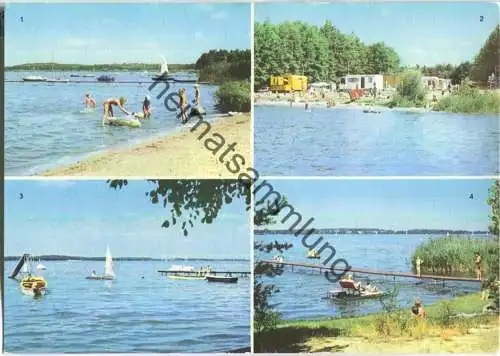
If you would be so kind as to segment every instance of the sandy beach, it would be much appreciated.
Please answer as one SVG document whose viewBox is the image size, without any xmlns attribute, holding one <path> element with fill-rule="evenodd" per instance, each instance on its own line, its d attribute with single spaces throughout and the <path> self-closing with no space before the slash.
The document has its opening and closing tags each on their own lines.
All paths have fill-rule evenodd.
<svg viewBox="0 0 500 356">
<path fill-rule="evenodd" d="M 203 140 L 198 139 L 200 129 L 193 132 L 187 127 L 178 133 L 123 149 L 111 150 L 91 156 L 68 166 L 59 167 L 43 172 L 41 176 L 71 176 L 112 177 L 125 176 L 130 177 L 137 176 L 180 178 L 236 178 L 237 176 L 230 173 L 224 164 L 219 161 L 219 155 L 214 155 L 204 145 L 205 139 L 210 138 L 215 132 L 225 138 L 225 145 L 221 151 L 231 143 L 236 143 L 234 154 L 238 153 L 246 159 L 246 167 L 252 166 L 252 157 L 250 148 L 251 136 L 251 122 L 250 113 L 244 113 L 229 117 L 221 118 L 211 124 L 211 128 Z"/>
</svg>

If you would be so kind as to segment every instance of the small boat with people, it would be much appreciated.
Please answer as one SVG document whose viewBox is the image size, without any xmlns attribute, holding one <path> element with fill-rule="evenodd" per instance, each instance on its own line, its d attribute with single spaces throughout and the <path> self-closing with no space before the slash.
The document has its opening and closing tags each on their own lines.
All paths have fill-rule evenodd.
<svg viewBox="0 0 500 356">
<path fill-rule="evenodd" d="M 29 274 L 23 278 L 20 283 L 21 292 L 29 296 L 36 297 L 45 296 L 48 284 L 46 280 L 41 276 L 33 276 Z"/>
<path fill-rule="evenodd" d="M 275 255 L 274 257 L 273 255 L 272 261 L 274 262 L 283 263 L 284 261 L 284 257 L 281 255 Z"/>
<path fill-rule="evenodd" d="M 197 271 L 193 266 L 173 265 L 168 271 L 173 273 L 168 274 L 168 278 L 172 279 L 185 280 L 205 280 L 207 274 L 211 272 L 210 266 L 202 267 Z"/>
<path fill-rule="evenodd" d="M 86 279 L 95 280 L 114 280 L 116 276 L 115 271 L 114 273 L 113 267 L 112 256 L 110 252 L 109 246 L 108 245 L 106 252 L 105 265 L 105 269 L 104 274 L 99 276 L 95 271 L 92 271 L 91 275 L 86 277 Z"/>
<path fill-rule="evenodd" d="M 209 282 L 231 283 L 237 283 L 238 281 L 238 277 L 234 277 L 229 273 L 224 276 L 210 275 L 210 274 L 206 276 L 206 280 Z"/>
<path fill-rule="evenodd" d="M 319 259 L 320 257 L 320 255 L 316 249 L 312 249 L 308 251 L 307 258 L 310 259 Z"/>
<path fill-rule="evenodd" d="M 352 275 L 349 275 L 344 279 L 339 280 L 340 290 L 331 291 L 327 293 L 327 299 L 338 301 L 345 301 L 366 299 L 379 298 L 388 296 L 392 293 L 381 291 L 375 286 L 370 283 L 363 285 L 359 282 L 354 281 Z"/>
</svg>

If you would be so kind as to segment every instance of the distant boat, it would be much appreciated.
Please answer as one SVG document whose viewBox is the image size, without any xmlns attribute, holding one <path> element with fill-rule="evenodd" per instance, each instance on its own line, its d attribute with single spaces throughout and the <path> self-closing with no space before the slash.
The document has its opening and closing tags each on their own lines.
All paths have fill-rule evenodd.
<svg viewBox="0 0 500 356">
<path fill-rule="evenodd" d="M 63 83 L 67 83 L 70 81 L 67 79 L 62 79 L 56 78 L 58 79 L 47 79 L 46 82 L 53 82 L 51 83 L 58 82 Z"/>
<path fill-rule="evenodd" d="M 47 80 L 47 78 L 39 76 L 25 76 L 27 77 L 23 77 L 23 81 L 32 82 L 46 82 Z"/>
<path fill-rule="evenodd" d="M 78 74 L 71 74 L 70 77 L 80 77 L 80 75 Z"/>
<path fill-rule="evenodd" d="M 320 257 L 320 255 L 317 250 L 313 249 L 308 251 L 307 258 L 312 259 L 319 259 Z"/>
<path fill-rule="evenodd" d="M 225 276 L 207 275 L 206 277 L 207 281 L 212 282 L 231 283 L 237 283 L 239 277 Z"/>
<path fill-rule="evenodd" d="M 114 280 L 116 275 L 115 274 L 113 270 L 113 267 L 112 256 L 109 249 L 109 245 L 106 251 L 105 266 L 105 270 L 104 275 L 100 276 L 97 275 L 93 272 L 91 276 L 86 277 L 86 279 L 99 280 Z"/>
<path fill-rule="evenodd" d="M 97 76 L 97 81 L 102 82 L 114 82 L 115 80 L 115 78 L 109 75 L 102 75 L 98 77 Z"/>
<path fill-rule="evenodd" d="M 95 75 L 93 74 L 85 74 L 81 75 L 81 77 L 95 77 Z"/>
<path fill-rule="evenodd" d="M 39 258 L 38 263 L 36 267 L 37 270 L 46 270 L 46 268 L 41 262 Z"/>
</svg>

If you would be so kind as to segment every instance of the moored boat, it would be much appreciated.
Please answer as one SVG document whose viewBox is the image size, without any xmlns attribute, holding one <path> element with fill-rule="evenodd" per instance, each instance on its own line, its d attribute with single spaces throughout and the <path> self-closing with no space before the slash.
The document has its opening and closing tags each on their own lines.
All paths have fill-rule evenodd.
<svg viewBox="0 0 500 356">
<path fill-rule="evenodd" d="M 46 82 L 47 80 L 47 78 L 46 77 L 36 76 L 25 76 L 27 77 L 23 77 L 23 81 L 32 82 Z"/>
<path fill-rule="evenodd" d="M 206 278 L 207 281 L 210 282 L 232 283 L 237 283 L 238 279 L 238 277 L 234 277 L 229 275 L 223 276 L 211 275 L 207 275 Z"/>
<path fill-rule="evenodd" d="M 98 77 L 97 76 L 97 81 L 102 82 L 114 82 L 115 80 L 115 78 L 109 75 L 102 75 Z"/>
</svg>

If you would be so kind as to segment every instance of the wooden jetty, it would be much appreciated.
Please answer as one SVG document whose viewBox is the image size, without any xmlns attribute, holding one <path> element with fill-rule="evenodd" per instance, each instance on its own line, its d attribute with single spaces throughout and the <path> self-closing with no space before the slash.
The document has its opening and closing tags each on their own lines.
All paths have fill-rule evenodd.
<svg viewBox="0 0 500 356">
<path fill-rule="evenodd" d="M 205 275 L 209 274 L 214 275 L 227 275 L 243 277 L 247 277 L 252 273 L 248 271 L 210 271 L 210 272 L 195 270 L 190 271 L 176 270 L 158 270 L 158 271 L 161 275 L 176 274 L 194 274 Z"/>
<path fill-rule="evenodd" d="M 377 275 L 397 277 L 420 279 L 427 279 L 445 281 L 477 282 L 481 282 L 480 280 L 472 278 L 461 277 L 447 276 L 431 275 L 423 274 L 419 275 L 407 272 L 384 271 L 367 269 L 361 268 L 351 268 L 347 273 L 355 273 Z M 268 260 L 263 260 L 259 262 L 272 264 L 279 265 L 291 266 L 293 272 L 294 267 L 299 267 L 319 270 L 320 273 L 332 271 L 331 267 L 320 265 L 309 264 L 305 263 L 289 262 L 280 262 Z M 334 268 L 333 270 L 338 272 L 344 271 L 344 268 Z"/>
</svg>

